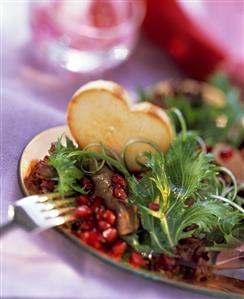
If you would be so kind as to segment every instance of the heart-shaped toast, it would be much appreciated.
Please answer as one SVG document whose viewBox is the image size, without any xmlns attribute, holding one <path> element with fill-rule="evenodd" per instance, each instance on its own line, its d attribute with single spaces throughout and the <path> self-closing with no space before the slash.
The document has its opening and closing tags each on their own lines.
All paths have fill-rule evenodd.
<svg viewBox="0 0 244 299">
<path fill-rule="evenodd" d="M 68 106 L 67 123 L 74 138 L 81 148 L 93 143 L 101 143 L 119 154 L 128 142 L 134 139 L 146 139 L 157 145 L 161 152 L 166 151 L 170 145 L 174 135 L 172 126 L 166 113 L 160 108 L 148 103 L 141 103 L 133 105 L 127 92 L 119 85 L 113 82 L 98 80 L 89 83 L 81 87 L 73 96 Z M 127 165 L 132 172 L 141 169 L 136 161 L 138 154 L 147 151 L 153 151 L 153 147 L 143 142 L 141 143 L 136 143 L 128 147 L 126 154 Z"/>
</svg>

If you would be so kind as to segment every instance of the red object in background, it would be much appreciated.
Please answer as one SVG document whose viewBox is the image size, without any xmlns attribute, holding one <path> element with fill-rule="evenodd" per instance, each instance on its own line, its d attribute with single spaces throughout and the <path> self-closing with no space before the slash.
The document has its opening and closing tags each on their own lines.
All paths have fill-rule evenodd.
<svg viewBox="0 0 244 299">
<path fill-rule="evenodd" d="M 151 39 L 155 42 L 171 56 L 185 73 L 188 76 L 200 80 L 204 79 L 217 68 L 227 59 L 227 55 L 211 40 L 194 24 L 175 0 L 165 0 L 161 1 L 157 0 L 147 0 L 147 11 L 143 26 L 144 30 Z"/>
</svg>

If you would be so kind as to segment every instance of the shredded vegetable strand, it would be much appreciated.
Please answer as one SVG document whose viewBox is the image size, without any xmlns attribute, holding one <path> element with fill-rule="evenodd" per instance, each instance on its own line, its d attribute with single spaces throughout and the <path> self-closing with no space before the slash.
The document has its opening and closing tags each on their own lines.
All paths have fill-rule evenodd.
<svg viewBox="0 0 244 299">
<path fill-rule="evenodd" d="M 123 148 L 121 152 L 121 156 L 123 161 L 125 165 L 126 166 L 127 166 L 126 157 L 126 153 L 128 149 L 131 145 L 139 143 L 143 143 L 149 145 L 155 150 L 160 153 L 161 152 L 160 149 L 157 144 L 154 143 L 149 140 L 141 138 L 135 138 L 137 139 L 132 139 L 127 142 Z M 139 158 L 143 156 L 144 154 L 145 153 L 140 153 L 137 155 L 136 162 L 141 166 L 143 166 L 143 164 L 139 162 Z"/>
<path fill-rule="evenodd" d="M 103 153 L 91 152 L 92 151 L 83 150 L 79 150 L 69 154 L 68 157 L 73 157 L 78 156 L 79 158 L 88 157 L 94 157 L 94 158 L 103 160 L 110 164 L 126 176 L 130 176 L 130 174 L 124 166 L 120 162 L 109 156 Z"/>
<path fill-rule="evenodd" d="M 233 174 L 230 170 L 224 167 L 220 167 L 218 168 L 220 172 L 221 171 L 227 174 L 228 174 L 231 179 L 233 183 L 233 194 L 231 199 L 234 201 L 237 195 L 238 189 L 237 182 L 234 175 Z"/>
<path fill-rule="evenodd" d="M 206 154 L 207 152 L 207 148 L 206 144 L 203 139 L 199 136 L 196 136 L 196 140 L 200 146 L 202 151 L 202 152 Z"/>
<path fill-rule="evenodd" d="M 91 175 L 96 173 L 102 169 L 106 161 L 102 160 L 99 166 L 96 158 L 91 157 L 89 158 L 93 160 L 92 164 L 95 169 L 93 170 L 86 170 L 83 166 L 84 162 L 85 159 L 82 160 L 80 167 L 83 172 L 88 175 Z M 86 150 L 93 148 L 101 148 L 103 154 L 104 152 L 105 154 L 105 150 L 103 145 L 99 143 L 93 143 L 88 145 L 82 149 L 88 151 Z"/>
<path fill-rule="evenodd" d="M 233 207 L 234 207 L 240 211 L 244 214 L 244 209 L 229 199 L 221 196 L 215 195 L 211 195 L 212 198 L 221 200 L 222 201 L 227 203 Z"/>
<path fill-rule="evenodd" d="M 169 113 L 173 113 L 177 118 L 181 126 L 182 133 L 184 140 L 186 137 L 187 129 L 185 120 L 180 110 L 174 107 L 170 109 L 169 108 Z"/>
</svg>

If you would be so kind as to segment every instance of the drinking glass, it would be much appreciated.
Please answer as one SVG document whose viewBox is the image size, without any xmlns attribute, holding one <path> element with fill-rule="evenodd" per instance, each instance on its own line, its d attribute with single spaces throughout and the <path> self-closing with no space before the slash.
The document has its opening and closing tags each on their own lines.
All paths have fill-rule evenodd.
<svg viewBox="0 0 244 299">
<path fill-rule="evenodd" d="M 45 62 L 60 66 L 70 71 L 83 74 L 90 74 L 100 72 L 115 66 L 127 59 L 135 46 L 138 37 L 139 29 L 145 14 L 145 2 L 142 0 L 95 0 L 67 1 L 50 0 L 42 2 L 33 2 L 30 7 L 30 22 L 34 47 L 34 51 L 38 58 Z"/>
</svg>

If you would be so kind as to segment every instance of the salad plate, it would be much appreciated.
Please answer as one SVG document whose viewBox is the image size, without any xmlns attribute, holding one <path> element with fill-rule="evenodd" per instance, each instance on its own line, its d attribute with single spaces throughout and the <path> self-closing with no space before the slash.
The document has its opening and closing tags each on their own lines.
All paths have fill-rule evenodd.
<svg viewBox="0 0 244 299">
<path fill-rule="evenodd" d="M 168 278 L 162 274 L 132 267 L 126 262 L 117 261 L 83 243 L 77 238 L 68 233 L 61 228 L 56 228 L 55 230 L 71 242 L 76 246 L 81 249 L 81 256 L 82 254 L 82 250 L 84 250 L 106 263 L 110 264 L 113 266 L 151 280 L 163 283 L 179 288 L 195 292 L 201 294 L 224 298 L 242 298 L 244 292 L 242 286 L 242 282 L 237 279 L 216 275 L 210 283 L 206 285 L 203 283 L 189 283 L 175 279 Z M 58 126 L 45 130 L 36 136 L 27 144 L 22 153 L 19 164 L 19 180 L 24 195 L 30 195 L 24 183 L 24 179 L 28 171 L 30 164 L 40 159 L 48 153 L 48 149 L 53 141 L 64 135 L 71 136 L 69 129 L 65 126 Z"/>
<path fill-rule="evenodd" d="M 235 269 L 232 276 L 226 276 L 220 267 L 213 270 L 213 264 L 209 264 L 210 259 L 202 248 L 202 240 L 208 241 L 208 247 L 215 251 L 219 251 L 221 246 L 227 246 L 228 240 L 226 230 L 231 240 L 238 241 L 238 233 L 232 228 L 240 226 L 243 218 L 243 208 L 227 197 L 228 191 L 232 197 L 236 196 L 237 188 L 234 180 L 234 187 L 224 186 L 224 191 L 220 193 L 219 181 L 216 181 L 217 166 L 213 165 L 209 167 L 208 156 L 200 152 L 204 150 L 201 141 L 197 153 L 189 156 L 191 149 L 188 145 L 184 148 L 187 139 L 189 143 L 197 141 L 195 134 L 186 132 L 183 123 L 182 132 L 176 137 L 166 128 L 164 135 L 169 131 L 168 138 L 175 138 L 169 148 L 172 152 L 165 156 L 168 162 L 163 161 L 156 145 L 143 139 L 132 139 L 122 152 L 123 162 L 113 150 L 102 144 L 88 142 L 84 145 L 80 145 L 85 139 L 79 139 L 79 127 L 74 124 L 75 114 L 81 107 L 75 107 L 75 113 L 68 117 L 68 126 L 60 126 L 48 129 L 35 136 L 27 145 L 22 153 L 19 164 L 19 179 L 24 194 L 60 192 L 64 199 L 72 197 L 74 199 L 76 220 L 56 228 L 56 231 L 82 251 L 84 250 L 108 264 L 148 279 L 198 293 L 224 298 L 242 298 L 244 293 L 243 284 L 243 277 L 235 278 Z M 192 172 L 199 166 L 204 183 L 211 179 L 216 186 L 203 185 L 199 183 L 197 196 L 205 196 L 213 186 L 217 188 L 216 195 L 206 204 L 202 201 L 198 203 L 187 201 L 182 206 L 175 204 L 173 200 L 183 197 L 182 192 L 189 192 L 190 187 L 195 190 L 190 194 L 195 197 L 196 187 L 190 184 L 186 190 L 178 188 L 172 182 L 182 179 L 177 175 L 174 179 L 172 171 L 169 182 L 165 175 L 166 171 L 170 172 L 175 162 L 171 159 L 185 151 L 185 160 L 190 159 L 193 165 Z M 137 164 L 143 168 L 137 169 L 126 157 L 127 147 L 142 143 L 154 148 L 155 153 L 138 156 Z M 168 213 L 163 223 L 158 227 L 158 212 L 164 220 L 160 206 L 167 202 L 171 190 L 172 203 L 168 202 L 167 212 L 174 208 L 174 214 L 178 215 L 179 221 L 187 223 L 183 227 L 174 219 L 170 218 Z M 221 221 L 221 213 L 225 213 L 234 218 L 232 223 L 223 223 L 223 231 L 215 231 L 215 235 L 220 234 L 221 238 L 217 246 L 216 240 L 212 238 L 216 220 Z M 153 130 L 163 123 L 164 128 L 168 127 L 166 117 L 156 110 L 148 112 L 148 105 L 143 105 L 144 112 L 164 120 L 159 124 L 155 121 L 149 129 Z M 104 169 L 110 174 L 111 186 L 99 188 L 98 182 Z M 144 207 L 140 200 L 154 187 L 155 201 L 147 203 Z M 118 199 L 119 205 L 115 206 L 108 200 L 102 198 L 102 194 L 106 197 L 104 190 L 108 193 L 112 192 L 111 200 Z M 89 108 L 86 100 L 78 101 L 76 92 L 72 108 L 76 105 L 85 103 L 85 108 L 89 113 Z M 133 194 L 129 200 L 138 204 L 136 208 L 128 204 L 127 194 Z M 184 177 L 184 185 L 187 180 L 192 174 L 187 172 Z M 165 172 L 161 172 L 158 162 L 165 166 Z M 100 122 L 99 116 L 95 116 L 94 125 Z M 87 138 L 92 135 L 90 128 L 88 128 Z M 165 188 L 162 193 L 157 193 L 161 186 Z M 112 128 L 106 140 L 111 140 Z M 159 175 L 163 185 L 156 181 Z M 193 215 L 189 216 L 187 211 L 193 211 Z M 182 147 L 180 152 L 176 151 L 178 146 Z M 171 163 L 169 169 L 165 163 Z M 102 176 L 102 183 L 107 180 Z M 156 218 L 153 226 L 152 217 Z M 164 139 L 163 146 L 168 142 Z M 135 109 L 134 111 L 142 111 L 142 109 Z M 139 225 L 138 214 L 141 218 Z M 84 129 L 83 136 L 87 135 Z M 151 177 L 146 177 L 149 172 Z M 179 117 L 181 124 L 183 120 Z M 170 190 L 166 195 L 165 191 Z M 95 147 L 95 151 L 90 150 Z M 232 175 L 227 171 L 227 175 Z"/>
</svg>

